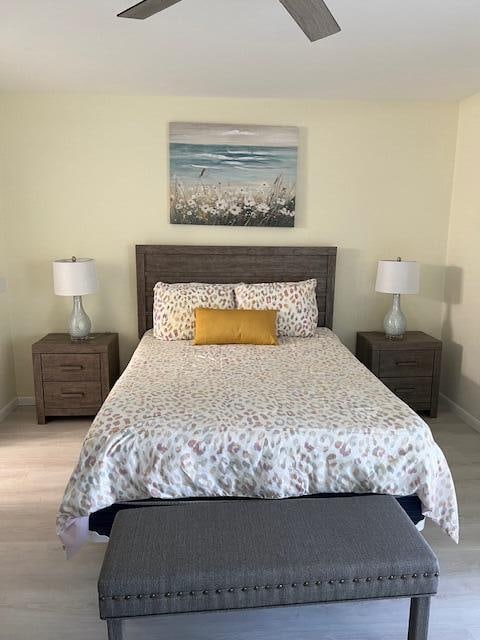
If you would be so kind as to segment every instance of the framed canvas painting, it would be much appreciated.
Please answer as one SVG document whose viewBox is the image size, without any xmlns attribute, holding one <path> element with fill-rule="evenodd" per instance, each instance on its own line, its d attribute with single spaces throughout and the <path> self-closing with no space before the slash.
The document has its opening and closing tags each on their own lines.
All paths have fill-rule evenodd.
<svg viewBox="0 0 480 640">
<path fill-rule="evenodd" d="M 294 227 L 298 145 L 298 129 L 293 127 L 184 123 L 171 123 L 169 132 L 170 154 L 170 221 L 174 224 L 285 227 Z"/>
</svg>

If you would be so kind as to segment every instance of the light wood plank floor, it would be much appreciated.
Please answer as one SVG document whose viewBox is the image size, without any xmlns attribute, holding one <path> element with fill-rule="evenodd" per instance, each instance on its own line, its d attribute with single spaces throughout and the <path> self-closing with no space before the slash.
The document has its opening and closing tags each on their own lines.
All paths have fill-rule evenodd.
<svg viewBox="0 0 480 640">
<path fill-rule="evenodd" d="M 106 637 L 104 626 L 98 619 L 96 596 L 96 581 L 105 545 L 88 545 L 70 563 L 65 560 L 54 530 L 56 508 L 90 422 L 82 419 L 59 420 L 43 426 L 36 426 L 33 408 L 21 407 L 0 425 L 0 640 L 102 640 Z M 200 625 L 198 616 L 167 617 L 160 623 L 150 619 L 127 627 L 131 640 L 238 640 L 242 639 L 311 640 L 406 640 L 407 601 L 384 602 L 346 604 L 221 614 L 203 614 Z M 434 525 L 427 525 L 426 536 L 439 555 L 442 569 L 440 594 L 433 602 L 430 640 L 480 640 L 480 435 L 448 413 L 442 413 L 439 419 L 431 422 L 435 438 L 446 454 L 455 478 L 460 506 L 461 526 L 461 541 L 458 547 Z"/>
</svg>

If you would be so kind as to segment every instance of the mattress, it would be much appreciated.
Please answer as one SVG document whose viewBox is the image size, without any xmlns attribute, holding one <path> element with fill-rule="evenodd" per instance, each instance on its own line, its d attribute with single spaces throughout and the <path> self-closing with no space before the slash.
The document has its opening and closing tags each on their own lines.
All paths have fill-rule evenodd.
<svg viewBox="0 0 480 640">
<path fill-rule="evenodd" d="M 235 345 L 193 346 L 190 341 L 161 342 L 146 332 L 126 369 L 110 393 L 87 434 L 59 510 L 56 527 L 69 555 L 88 538 L 88 515 L 116 503 L 149 498 L 250 497 L 273 499 L 324 493 L 383 493 L 398 496 L 418 495 L 423 512 L 458 542 L 458 515 L 455 491 L 449 467 L 427 424 L 359 362 L 330 330 L 320 327 L 313 338 L 280 338 L 279 346 Z"/>
</svg>

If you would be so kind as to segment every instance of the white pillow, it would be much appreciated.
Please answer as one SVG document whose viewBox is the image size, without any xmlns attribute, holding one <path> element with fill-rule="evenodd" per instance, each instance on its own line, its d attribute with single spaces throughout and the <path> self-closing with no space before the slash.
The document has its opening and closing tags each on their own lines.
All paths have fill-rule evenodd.
<svg viewBox="0 0 480 640">
<path fill-rule="evenodd" d="M 235 293 L 238 309 L 273 309 L 278 311 L 277 320 L 277 332 L 279 336 L 309 337 L 313 336 L 318 322 L 318 310 L 316 296 L 316 286 L 318 282 L 314 279 L 304 281 L 282 283 L 284 282 L 252 284 L 240 284 L 235 286 Z"/>
<path fill-rule="evenodd" d="M 188 340 L 194 338 L 195 322 L 195 308 L 200 307 L 208 308 L 229 309 L 235 308 L 234 285 L 226 284 L 184 283 L 167 284 L 159 281 L 154 288 L 153 319 L 153 336 L 166 341 L 179 340 Z"/>
</svg>

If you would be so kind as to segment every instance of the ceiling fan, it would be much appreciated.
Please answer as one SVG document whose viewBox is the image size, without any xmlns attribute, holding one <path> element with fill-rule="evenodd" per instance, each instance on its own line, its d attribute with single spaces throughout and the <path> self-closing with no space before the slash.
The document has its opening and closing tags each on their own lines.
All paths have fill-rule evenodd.
<svg viewBox="0 0 480 640">
<path fill-rule="evenodd" d="M 322 0 L 279 0 L 307 36 L 312 42 L 331 35 L 341 30 L 338 24 L 326 5 Z M 145 19 L 181 1 L 182 0 L 142 0 L 133 6 L 118 14 L 118 17 L 138 19 Z"/>
</svg>

